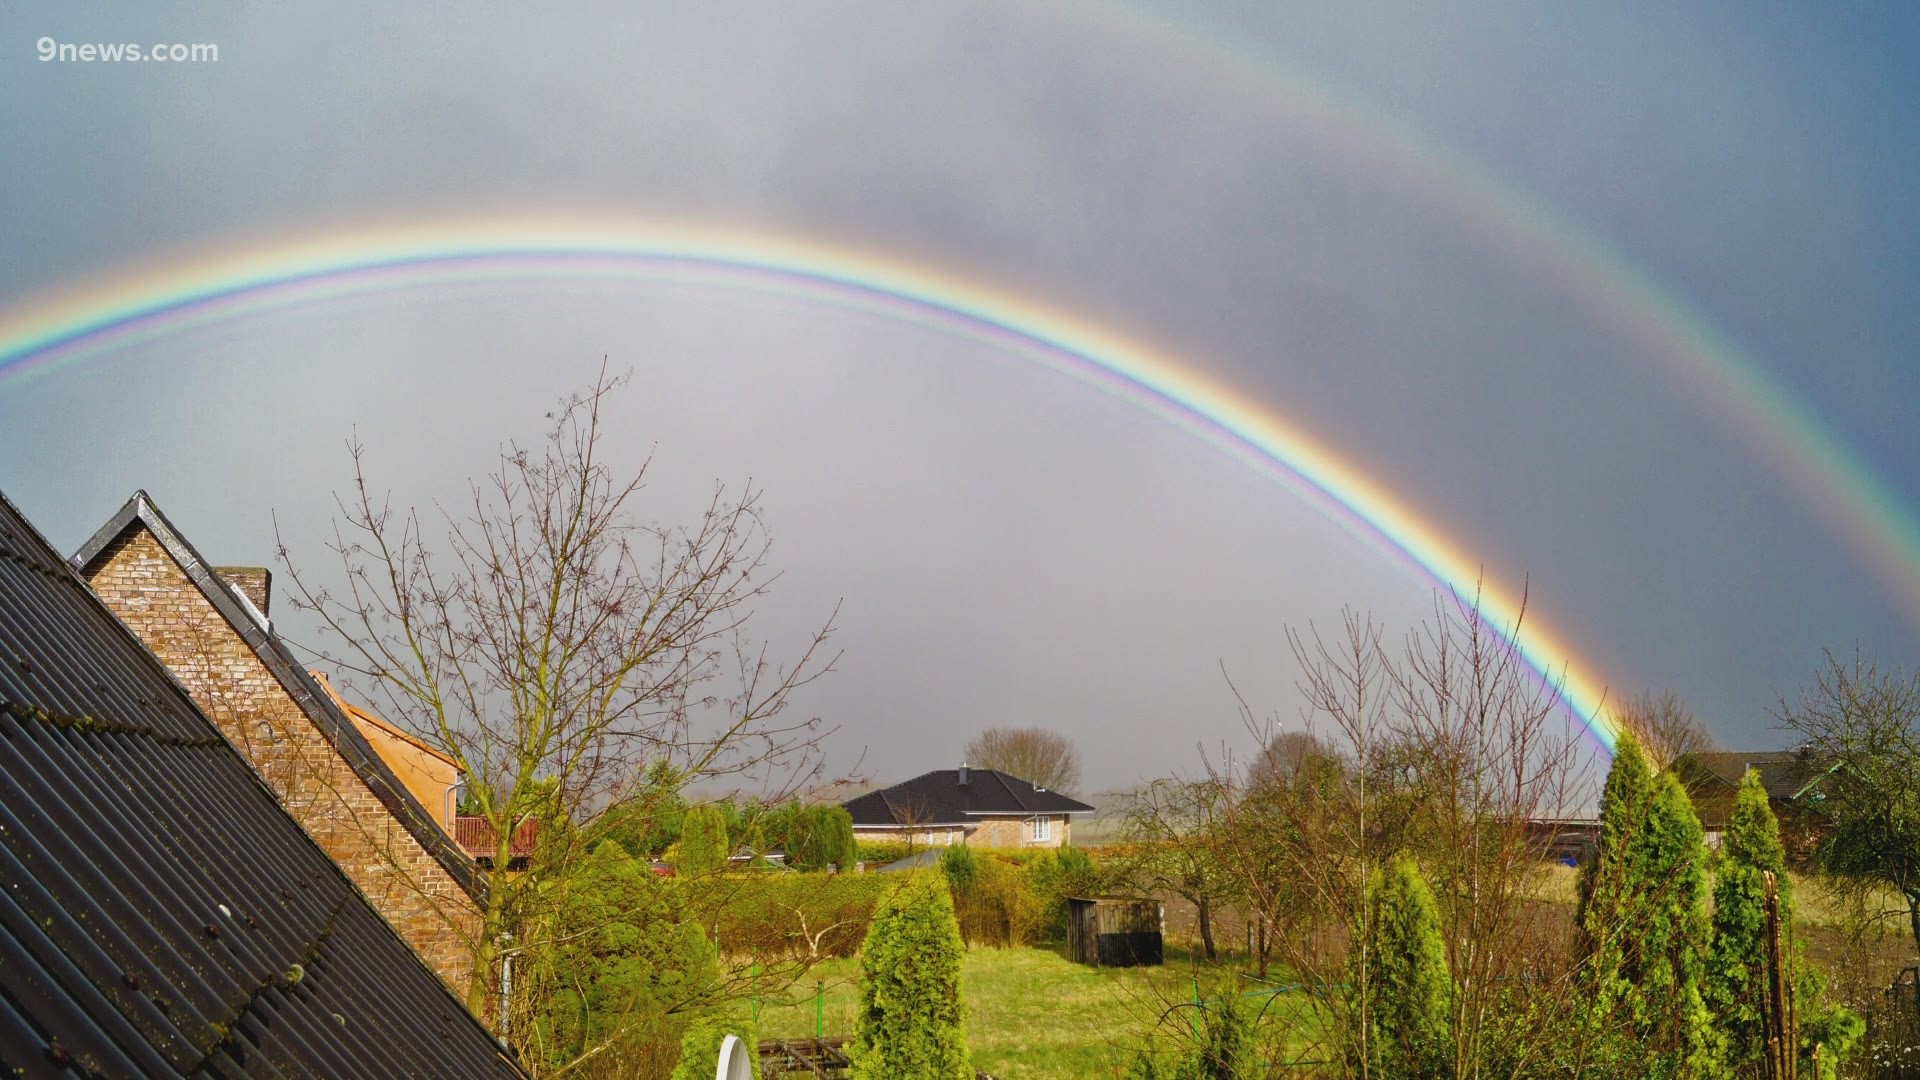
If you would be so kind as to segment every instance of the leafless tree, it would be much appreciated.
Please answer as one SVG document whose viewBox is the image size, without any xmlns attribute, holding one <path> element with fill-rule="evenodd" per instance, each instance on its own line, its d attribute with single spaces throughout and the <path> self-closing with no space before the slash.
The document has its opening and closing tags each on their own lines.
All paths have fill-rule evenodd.
<svg viewBox="0 0 1920 1080">
<path fill-rule="evenodd" d="M 1386 861 L 1401 852 L 1414 856 L 1434 888 L 1454 984 L 1452 1024 L 1459 1076 L 1523 1075 L 1546 1069 L 1542 1054 L 1557 1038 L 1552 1025 L 1572 1015 L 1574 992 L 1565 929 L 1542 920 L 1535 898 L 1552 832 L 1538 824 L 1590 799 L 1588 768 L 1557 685 L 1538 679 L 1510 640 L 1517 626 L 1497 634 L 1473 596 L 1437 603 L 1434 618 L 1395 645 L 1372 620 L 1349 612 L 1338 637 L 1291 630 L 1288 637 L 1301 670 L 1305 735 L 1261 756 L 1242 785 L 1216 771 L 1227 795 L 1212 843 L 1218 860 L 1237 878 L 1253 918 L 1272 931 L 1271 947 L 1312 1005 L 1299 1014 L 1294 1037 L 1315 1040 L 1333 1072 L 1366 1076 L 1372 927 L 1369 888 Z M 1263 730 L 1243 700 L 1242 720 L 1256 738 Z"/>
<path fill-rule="evenodd" d="M 1717 750 L 1714 739 L 1706 727 L 1674 692 L 1668 690 L 1656 694 L 1648 690 L 1623 700 L 1611 712 L 1617 728 L 1634 732 L 1653 769 L 1663 771 L 1684 755 Z"/>
<path fill-rule="evenodd" d="M 966 758 L 971 765 L 994 770 L 1025 780 L 1039 787 L 1070 794 L 1077 792 L 1080 776 L 1079 758 L 1071 742 L 1063 736 L 1042 728 L 996 728 L 986 729 L 966 745 Z"/>
<path fill-rule="evenodd" d="M 639 523 L 636 505 L 649 462 L 626 471 L 611 461 L 605 442 L 608 403 L 626 380 L 603 370 L 588 388 L 559 402 L 543 446 L 504 445 L 490 475 L 473 483 L 459 512 L 438 505 L 428 521 L 414 508 L 399 509 L 368 477 L 366 448 L 350 439 L 353 486 L 341 497 L 329 550 L 338 564 L 332 581 L 295 562 L 282 538 L 279 549 L 298 605 L 318 617 L 326 658 L 384 703 L 385 715 L 452 756 L 468 777 L 470 800 L 495 837 L 481 928 L 471 943 L 477 972 L 467 1005 L 484 1014 L 508 934 L 515 952 L 537 948 L 548 882 L 579 860 L 584 826 L 621 788 L 662 765 L 683 782 L 731 774 L 809 776 L 817 767 L 818 719 L 788 717 L 793 692 L 833 667 L 826 652 L 831 616 L 783 666 L 743 636 L 772 579 L 758 493 L 750 485 L 735 498 L 719 488 L 692 527 L 674 528 Z M 525 874 L 510 874 L 512 836 L 531 817 L 550 824 Z"/>
<path fill-rule="evenodd" d="M 1113 864 L 1116 875 L 1142 891 L 1172 893 L 1195 905 L 1204 954 L 1211 960 L 1217 955 L 1213 929 L 1217 908 L 1233 898 L 1234 879 L 1217 863 L 1210 839 L 1220 825 L 1219 814 L 1225 794 L 1220 783 L 1210 777 L 1191 780 L 1164 778 L 1153 781 L 1127 798 L 1121 833 L 1124 846 Z"/>
</svg>

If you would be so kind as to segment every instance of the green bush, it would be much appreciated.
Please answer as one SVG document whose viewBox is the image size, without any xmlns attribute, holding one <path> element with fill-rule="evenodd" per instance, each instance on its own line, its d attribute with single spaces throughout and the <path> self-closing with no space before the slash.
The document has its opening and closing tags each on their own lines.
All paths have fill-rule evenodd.
<svg viewBox="0 0 1920 1080">
<path fill-rule="evenodd" d="M 1020 867 L 993 857 L 978 860 L 971 885 L 965 897 L 965 919 L 963 930 L 969 943 L 996 946 L 1021 946 L 1036 943 L 1045 913 L 1045 906 L 1026 872 Z"/>
<path fill-rule="evenodd" d="M 856 840 L 856 861 L 865 862 L 870 869 L 903 859 L 913 853 L 913 849 L 907 843 L 899 841 Z"/>
<path fill-rule="evenodd" d="M 1090 856 L 1081 848 L 1063 846 L 1051 851 L 1042 850 L 1029 858 L 1024 871 L 1041 905 L 1039 931 L 1045 940 L 1063 940 L 1066 934 L 1070 911 L 1069 898 L 1097 895 L 1105 890 L 1105 880 Z"/>
<path fill-rule="evenodd" d="M 708 803 L 687 808 L 682 820 L 681 834 L 678 844 L 678 870 L 681 874 L 697 876 L 710 873 L 727 865 L 730 854 L 728 829 L 725 814 L 720 808 Z"/>
<path fill-rule="evenodd" d="M 801 870 L 823 870 L 833 866 L 850 872 L 857 857 L 850 814 L 842 807 L 831 805 L 817 805 L 802 808 L 793 818 L 782 841 L 789 856 L 790 864 Z"/>
<path fill-rule="evenodd" d="M 945 876 L 934 871 L 918 871 L 907 874 L 902 886 L 881 902 L 861 949 L 862 974 L 853 1040 L 849 1048 L 855 1080 L 971 1080 L 974 1074 L 965 1042 L 959 972 L 963 948 Z"/>
<path fill-rule="evenodd" d="M 938 864 L 947 879 L 958 904 L 971 887 L 978 870 L 978 860 L 972 849 L 964 845 L 953 845 L 945 849 L 941 854 Z"/>
<path fill-rule="evenodd" d="M 1449 1002 L 1453 992 L 1438 910 L 1432 893 L 1413 860 L 1403 855 L 1392 861 L 1374 892 L 1372 916 L 1373 961 L 1364 973 L 1372 996 L 1367 1049 L 1374 1075 L 1416 1078 L 1449 1076 L 1453 1063 Z"/>
<path fill-rule="evenodd" d="M 772 873 L 768 874 L 722 874 L 685 882 L 690 905 L 712 928 L 723 950 L 732 956 L 758 956 L 769 962 L 779 959 L 811 960 L 854 955 L 882 898 L 901 884 L 898 875 L 864 874 Z"/>
<path fill-rule="evenodd" d="M 670 1048 L 679 1041 L 677 1012 L 706 1003 L 715 991 L 719 976 L 712 950 L 698 921 L 689 917 L 674 886 L 652 874 L 649 863 L 632 858 L 614 841 L 603 842 L 577 873 L 563 883 L 564 893 L 554 914 L 553 939 L 560 943 L 548 952 L 528 954 L 529 993 L 544 1005 L 537 1010 L 543 1037 L 538 1041 L 556 1065 L 611 1038 L 614 1048 L 599 1055 L 610 1062 L 673 1061 Z"/>
<path fill-rule="evenodd" d="M 717 1011 L 710 1011 L 697 1017 L 689 1024 L 680 1044 L 680 1057 L 669 1080 L 713 1080 L 717 1072 L 719 1052 L 726 1034 L 738 1035 L 749 1051 L 754 1051 L 750 1058 L 753 1078 L 760 1080 L 762 1072 L 757 1052 L 758 1034 L 750 1020 L 727 1016 Z"/>
</svg>

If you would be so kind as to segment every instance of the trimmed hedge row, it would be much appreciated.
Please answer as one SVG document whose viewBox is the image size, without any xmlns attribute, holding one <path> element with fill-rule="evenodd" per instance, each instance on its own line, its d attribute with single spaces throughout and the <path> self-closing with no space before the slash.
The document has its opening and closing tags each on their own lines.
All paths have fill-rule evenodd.
<svg viewBox="0 0 1920 1080">
<path fill-rule="evenodd" d="M 689 905 L 713 931 L 723 952 L 733 956 L 756 955 L 765 960 L 840 957 L 855 955 L 880 901 L 902 883 L 898 875 L 805 873 L 760 873 L 756 874 L 721 874 L 686 882 Z"/>
</svg>

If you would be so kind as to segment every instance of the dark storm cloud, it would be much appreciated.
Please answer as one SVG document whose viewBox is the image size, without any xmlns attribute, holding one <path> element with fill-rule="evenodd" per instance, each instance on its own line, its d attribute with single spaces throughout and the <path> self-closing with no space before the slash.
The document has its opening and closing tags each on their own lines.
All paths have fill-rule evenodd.
<svg viewBox="0 0 1920 1080">
<path fill-rule="evenodd" d="M 219 41 L 218 66 L 172 70 L 50 68 L 11 58 L 0 71 L 23 167 L 0 194 L 6 296 L 154 252 L 333 225 L 481 208 L 586 209 L 793 229 L 952 267 L 1165 345 L 1257 394 L 1439 522 L 1503 580 L 1531 579 L 1539 611 L 1626 688 L 1674 686 L 1734 742 L 1769 743 L 1762 710 L 1822 645 L 1860 640 L 1912 655 L 1916 639 L 1832 532 L 1762 467 L 1710 403 L 1680 392 L 1640 344 L 1437 193 L 1418 158 L 1353 151 L 1352 117 L 1289 103 L 1286 77 L 1262 78 L 1248 54 L 1291 64 L 1465 149 L 1698 302 L 1898 478 L 1912 479 L 1915 317 L 1893 306 L 1917 269 L 1891 178 L 1912 178 L 1911 125 L 1812 122 L 1885 97 L 1892 67 L 1827 78 L 1852 53 L 1843 27 L 1792 60 L 1795 29 L 1592 12 L 1552 19 L 1472 6 L 1391 17 L 1357 6 L 1143 10 L 976 4 L 507 11 L 365 5 L 293 13 L 278 7 L 12 15 L 13 35 Z M 1342 598 L 1414 611 L 1405 579 L 1324 523 L 1292 529 L 1307 504 L 1223 480 L 1160 431 L 1079 418 L 1095 452 L 986 385 L 1074 412 L 1034 382 L 985 383 L 965 364 L 872 368 L 884 349 L 943 350 L 867 329 L 793 341 L 793 314 L 763 309 L 738 349 L 763 354 L 724 373 L 714 327 L 635 323 L 585 301 L 579 327 L 546 339 L 466 334 L 452 353 L 440 321 L 476 318 L 468 306 L 368 315 L 364 342 L 331 323 L 263 337 L 255 389 L 214 354 L 204 364 L 242 414 L 259 394 L 308 398 L 324 439 L 270 457 L 281 489 L 325 490 L 338 428 L 395 391 L 375 371 L 431 394 L 436 354 L 523 389 L 461 403 L 468 432 L 512 430 L 518 405 L 579 382 L 578 364 L 536 378 L 526 355 L 641 355 L 668 341 L 705 360 L 656 424 L 702 452 L 695 476 L 766 475 L 753 462 L 802 456 L 913 501 L 914 522 L 891 520 L 853 484 L 807 486 L 786 510 L 805 600 L 865 592 L 869 624 L 827 700 L 891 770 L 917 765 L 913 733 L 1018 716 L 1105 740 L 1100 776 L 1124 778 L 1230 724 L 1214 663 L 1271 667 L 1260 702 L 1288 713 L 1280 624 L 1331 615 Z M 780 353 L 840 376 L 815 406 L 865 442 L 827 446 L 808 420 L 776 410 L 755 426 L 712 406 L 776 381 Z M 63 496 L 85 440 L 59 460 L 20 454 L 49 504 L 27 508 L 79 534 L 130 486 L 121 465 L 104 503 Z M 837 532 L 899 540 L 854 562 L 825 539 Z M 1160 686 L 1136 709 L 1111 673 L 1145 667 Z M 410 459 L 457 476 L 454 448 L 423 436 Z M 961 395 L 977 439 L 929 434 Z M 385 369 L 327 358 L 315 342 L 394 355 Z M 196 445 L 206 455 L 261 430 L 215 423 Z M 41 402 L 84 400 L 52 380 L 0 410 Z M 1156 665 L 1122 647 L 1127 632 L 1167 643 Z M 1252 602 L 1227 602 L 1232 580 L 1273 577 Z M 179 486 L 208 485 L 204 471 L 179 469 Z M 1006 480 L 1043 461 L 1031 488 Z M 102 412 L 95 445 L 117 437 Z"/>
</svg>

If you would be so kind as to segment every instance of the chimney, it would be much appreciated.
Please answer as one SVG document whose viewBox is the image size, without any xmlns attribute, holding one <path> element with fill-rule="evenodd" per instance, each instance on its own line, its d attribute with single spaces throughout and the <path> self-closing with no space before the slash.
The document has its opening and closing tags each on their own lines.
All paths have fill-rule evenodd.
<svg viewBox="0 0 1920 1080">
<path fill-rule="evenodd" d="M 966 787 L 969 782 L 969 768 L 964 761 L 959 768 L 957 774 L 957 784 L 961 787 Z"/>
<path fill-rule="evenodd" d="M 263 618 L 268 617 L 271 588 L 271 571 L 265 567 L 215 567 L 214 572 L 249 601 Z"/>
</svg>

